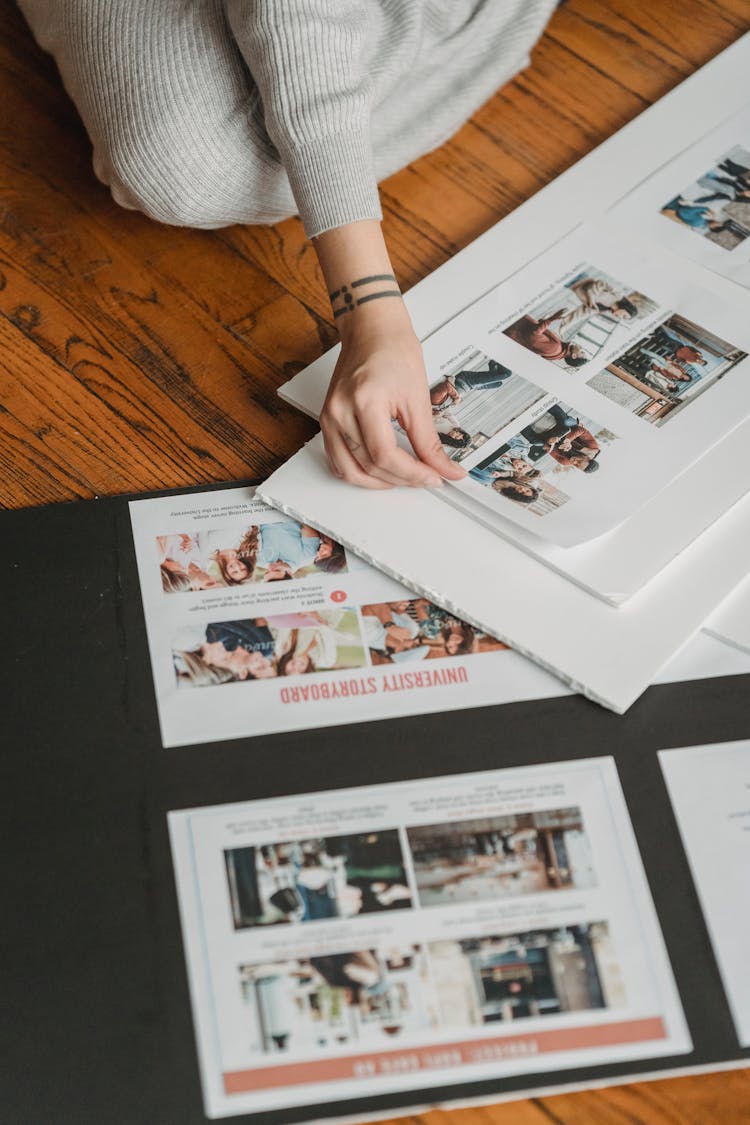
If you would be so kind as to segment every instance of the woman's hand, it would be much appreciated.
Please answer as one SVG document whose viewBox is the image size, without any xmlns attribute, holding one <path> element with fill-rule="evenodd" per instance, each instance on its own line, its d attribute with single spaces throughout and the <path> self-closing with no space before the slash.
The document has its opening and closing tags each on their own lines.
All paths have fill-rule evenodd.
<svg viewBox="0 0 750 1125">
<path fill-rule="evenodd" d="M 395 280 L 379 221 L 363 219 L 325 232 L 313 240 L 328 288 L 343 346 L 320 418 L 327 455 L 333 472 L 347 482 L 381 490 L 396 485 L 436 487 L 445 479 L 463 479 L 465 471 L 445 455 L 434 426 L 422 352 Z M 397 420 L 411 441 L 415 457 L 399 446 L 391 421 Z"/>
<path fill-rule="evenodd" d="M 439 487 L 445 479 L 460 480 L 466 472 L 445 455 L 434 426 L 422 351 L 403 302 L 397 297 L 359 308 L 340 328 L 342 346 L 321 417 L 321 423 L 327 455 L 333 472 L 342 479 L 364 487 L 382 489 L 394 486 Z M 411 442 L 415 457 L 399 446 L 391 420 L 397 420 Z"/>
</svg>

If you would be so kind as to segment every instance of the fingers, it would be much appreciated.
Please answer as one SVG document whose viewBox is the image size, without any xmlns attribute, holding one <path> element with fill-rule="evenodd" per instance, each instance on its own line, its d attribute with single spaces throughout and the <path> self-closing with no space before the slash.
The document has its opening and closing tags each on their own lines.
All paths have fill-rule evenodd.
<svg viewBox="0 0 750 1125">
<path fill-rule="evenodd" d="M 350 483 L 373 487 L 378 486 L 439 487 L 442 482 L 440 475 L 431 467 L 421 463 L 398 445 L 388 410 L 380 402 L 360 401 L 356 409 L 338 409 L 332 404 L 322 422 L 326 451 L 335 474 Z"/>
<path fill-rule="evenodd" d="M 423 464 L 438 473 L 440 477 L 450 480 L 461 480 L 467 474 L 462 467 L 448 458 L 443 449 L 432 420 L 431 411 L 420 411 L 404 426 L 416 455 Z"/>
<path fill-rule="evenodd" d="M 324 445 L 329 462 L 334 475 L 348 483 L 375 490 L 389 489 L 391 485 L 382 480 L 367 474 L 361 467 L 345 443 L 341 434 L 335 429 L 329 429 L 324 435 Z"/>
<path fill-rule="evenodd" d="M 391 420 L 387 413 L 378 415 L 372 411 L 359 418 L 361 433 L 365 447 L 364 451 L 357 451 L 356 456 L 363 468 L 370 473 L 385 477 L 402 486 L 419 487 L 439 487 L 442 483 L 442 477 L 430 466 L 422 463 L 402 448 L 398 444 Z"/>
</svg>

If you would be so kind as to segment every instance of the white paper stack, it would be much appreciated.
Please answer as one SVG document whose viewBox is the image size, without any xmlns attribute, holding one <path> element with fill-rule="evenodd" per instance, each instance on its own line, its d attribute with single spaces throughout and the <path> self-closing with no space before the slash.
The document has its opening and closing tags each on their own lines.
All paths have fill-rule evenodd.
<svg viewBox="0 0 750 1125">
<path fill-rule="evenodd" d="M 264 501 L 330 534 L 374 565 L 445 608 L 502 639 L 599 703 L 622 713 L 747 576 L 750 535 L 750 464 L 745 456 L 750 430 L 750 114 L 745 78 L 750 63 L 750 36 L 746 36 L 412 290 L 406 299 L 424 350 L 436 426 L 447 453 L 469 471 L 466 480 L 429 493 L 404 489 L 368 494 L 329 475 L 319 436 L 268 480 L 259 493 Z M 284 387 L 281 396 L 309 414 L 319 414 L 336 358 L 334 349 Z M 748 597 L 738 594 L 737 610 L 722 608 L 707 628 L 741 647 L 748 642 Z"/>
</svg>

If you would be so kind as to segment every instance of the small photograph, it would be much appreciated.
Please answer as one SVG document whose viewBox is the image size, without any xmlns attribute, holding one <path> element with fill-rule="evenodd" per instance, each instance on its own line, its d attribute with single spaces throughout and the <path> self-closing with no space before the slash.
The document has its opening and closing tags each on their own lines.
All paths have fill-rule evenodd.
<svg viewBox="0 0 750 1125">
<path fill-rule="evenodd" d="M 470 478 L 537 515 L 544 515 L 563 506 L 571 497 L 557 486 L 557 482 L 571 472 L 592 476 L 606 466 L 606 447 L 617 439 L 614 433 L 589 419 L 576 414 L 574 408 L 562 402 L 553 402 L 543 413 L 469 471 Z"/>
<path fill-rule="evenodd" d="M 460 461 L 526 411 L 544 396 L 544 391 L 513 372 L 507 367 L 479 351 L 475 351 L 455 369 L 429 388 L 434 423 L 445 452 L 453 461 Z"/>
<path fill-rule="evenodd" d="M 529 1018 L 622 1006 L 625 1002 L 623 980 L 606 921 L 470 939 L 436 941 L 428 946 L 431 974 L 437 994 L 440 1021 L 442 1025 L 467 1026 L 506 1022 Z"/>
<path fill-rule="evenodd" d="M 704 174 L 664 205 L 660 214 L 726 250 L 733 250 L 750 236 L 750 150 L 736 145 L 727 152 Z"/>
<path fill-rule="evenodd" d="M 316 837 L 225 850 L 224 855 L 234 929 L 239 930 L 259 926 L 307 922 L 410 908 L 412 903 L 398 831 L 394 829 L 368 833 L 328 837 Z"/>
<path fill-rule="evenodd" d="M 748 357 L 746 353 L 681 316 L 672 314 L 586 383 L 624 408 L 656 426 L 662 425 L 726 374 L 729 370 Z"/>
<path fill-rule="evenodd" d="M 182 627 L 173 641 L 173 659 L 178 687 L 216 686 L 222 684 L 364 667 L 367 661 L 356 611 L 351 608 L 280 614 L 265 618 L 224 621 L 201 626 Z"/>
<path fill-rule="evenodd" d="M 604 348 L 615 341 L 618 330 L 656 311 L 658 304 L 650 298 L 593 267 L 585 266 L 559 288 L 504 330 L 504 334 L 532 352 L 564 369 L 577 368 L 590 361 Z"/>
<path fill-rule="evenodd" d="M 329 954 L 269 963 L 239 965 L 242 996 L 249 1015 L 249 1030 L 254 1050 L 266 1054 L 286 1054 L 338 1052 L 347 1047 L 374 1049 L 387 1041 L 436 1025 L 434 1012 L 428 1002 L 429 988 L 424 950 L 418 944 Z"/>
<path fill-rule="evenodd" d="M 160 536 L 156 540 L 163 591 L 168 593 L 236 586 L 246 584 L 303 578 L 313 574 L 340 573 L 346 570 L 346 555 L 342 545 L 308 525 L 286 519 L 246 527 L 173 534 Z"/>
<path fill-rule="evenodd" d="M 363 637 L 369 650 L 370 661 L 374 665 L 436 659 L 502 650 L 508 647 L 495 638 L 477 629 L 423 598 L 365 605 L 361 608 Z"/>
<path fill-rule="evenodd" d="M 420 906 L 425 907 L 484 901 L 566 889 L 583 890 L 596 885 L 592 853 L 579 808 L 572 807 L 407 828 Z"/>
</svg>

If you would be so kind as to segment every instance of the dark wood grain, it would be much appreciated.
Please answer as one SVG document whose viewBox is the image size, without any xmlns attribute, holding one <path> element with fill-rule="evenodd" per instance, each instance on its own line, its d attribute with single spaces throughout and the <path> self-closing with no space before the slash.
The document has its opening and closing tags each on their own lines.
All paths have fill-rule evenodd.
<svg viewBox="0 0 750 1125">
<path fill-rule="evenodd" d="M 266 475 L 315 431 L 312 424 L 279 402 L 276 388 L 336 340 L 318 264 L 297 219 L 269 228 L 232 228 L 208 233 L 163 227 L 117 207 L 91 173 L 89 142 L 49 59 L 38 50 L 11 0 L 1 0 L 0 82 L 2 86 L 0 278 L 0 505 L 9 507 Z M 555 15 L 527 70 L 483 107 L 450 142 L 382 184 L 386 232 L 399 280 L 406 287 L 416 282 L 750 28 L 750 0 L 570 0 Z M 416 1125 L 642 1125 L 750 1122 L 750 1071 L 651 1082 L 491 1107 L 426 1113 L 401 1119 Z"/>
</svg>

